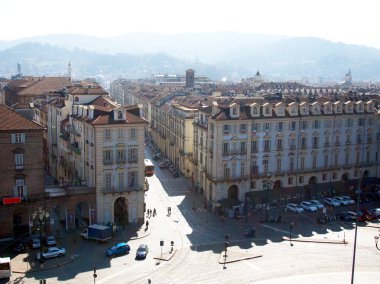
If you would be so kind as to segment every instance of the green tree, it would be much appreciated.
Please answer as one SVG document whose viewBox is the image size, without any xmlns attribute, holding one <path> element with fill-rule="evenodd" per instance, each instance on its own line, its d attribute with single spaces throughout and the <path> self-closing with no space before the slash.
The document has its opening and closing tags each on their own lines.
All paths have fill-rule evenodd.
<svg viewBox="0 0 380 284">
<path fill-rule="evenodd" d="M 44 207 L 40 206 L 32 213 L 33 229 L 34 231 L 38 233 L 40 242 L 40 261 L 44 261 L 42 259 L 43 243 L 42 239 L 43 235 L 46 231 L 46 227 L 49 221 L 49 213 Z"/>
</svg>

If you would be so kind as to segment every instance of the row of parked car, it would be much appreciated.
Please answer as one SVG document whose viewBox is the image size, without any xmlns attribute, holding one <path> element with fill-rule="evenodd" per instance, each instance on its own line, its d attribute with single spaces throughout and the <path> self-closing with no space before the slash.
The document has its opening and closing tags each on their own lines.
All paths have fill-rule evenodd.
<svg viewBox="0 0 380 284">
<path fill-rule="evenodd" d="M 113 257 L 122 255 L 127 254 L 130 252 L 130 247 L 127 243 L 123 242 L 119 243 L 106 250 L 106 256 L 109 257 Z M 145 244 L 141 244 L 138 248 L 136 252 L 136 259 L 145 259 L 149 251 L 149 249 L 147 245 Z"/>
<path fill-rule="evenodd" d="M 332 197 L 324 198 L 323 200 L 323 204 L 322 202 L 318 200 L 302 201 L 300 205 L 293 203 L 289 203 L 286 207 L 285 211 L 300 212 L 309 211 L 313 212 L 324 208 L 324 204 L 335 207 L 352 205 L 356 202 L 348 196 L 335 196 L 337 197 Z"/>
</svg>

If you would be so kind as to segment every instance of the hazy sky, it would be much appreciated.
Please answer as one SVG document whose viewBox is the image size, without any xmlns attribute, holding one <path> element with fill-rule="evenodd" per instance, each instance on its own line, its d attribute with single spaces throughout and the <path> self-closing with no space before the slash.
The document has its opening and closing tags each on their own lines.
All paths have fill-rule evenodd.
<svg viewBox="0 0 380 284">
<path fill-rule="evenodd" d="M 233 31 L 247 33 L 254 33 L 297 36 L 310 36 L 348 43 L 362 44 L 380 48 L 380 0 L 265 0 L 259 1 L 251 0 L 131 0 L 5 0 L 1 4 L 0 24 L 1 24 L 0 40 L 9 40 L 38 35 L 62 33 L 71 33 L 105 37 L 143 31 L 170 34 L 186 32 Z"/>
</svg>

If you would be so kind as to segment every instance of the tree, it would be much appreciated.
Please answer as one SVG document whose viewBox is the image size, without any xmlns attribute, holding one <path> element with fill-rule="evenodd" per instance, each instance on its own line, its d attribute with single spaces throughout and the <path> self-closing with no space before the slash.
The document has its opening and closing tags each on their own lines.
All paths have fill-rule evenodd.
<svg viewBox="0 0 380 284">
<path fill-rule="evenodd" d="M 43 245 L 42 238 L 43 234 L 46 230 L 46 225 L 48 224 L 49 220 L 49 213 L 44 207 L 40 206 L 32 213 L 33 229 L 33 230 L 39 234 L 40 246 L 40 260 L 42 263 L 42 251 Z"/>
</svg>

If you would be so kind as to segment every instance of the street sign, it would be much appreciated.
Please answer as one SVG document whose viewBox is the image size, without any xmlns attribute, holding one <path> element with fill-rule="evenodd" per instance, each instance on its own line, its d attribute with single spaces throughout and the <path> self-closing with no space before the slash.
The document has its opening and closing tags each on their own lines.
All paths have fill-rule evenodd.
<svg viewBox="0 0 380 284">
<path fill-rule="evenodd" d="M 3 204 L 5 205 L 10 204 L 14 204 L 21 203 L 21 197 L 12 197 L 6 198 L 7 197 L 3 198 Z"/>
</svg>

